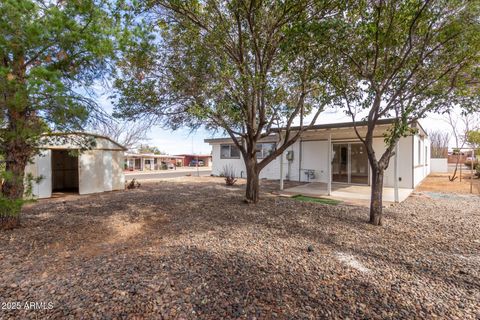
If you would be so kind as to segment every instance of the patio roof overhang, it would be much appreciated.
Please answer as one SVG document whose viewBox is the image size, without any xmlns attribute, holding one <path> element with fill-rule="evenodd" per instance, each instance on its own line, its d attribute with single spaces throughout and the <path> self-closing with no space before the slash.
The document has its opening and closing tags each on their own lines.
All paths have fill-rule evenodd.
<svg viewBox="0 0 480 320">
<path fill-rule="evenodd" d="M 360 136 L 365 137 L 367 132 L 367 121 L 357 121 L 354 127 L 353 122 L 333 123 L 327 124 L 315 125 L 307 129 L 302 133 L 301 140 L 306 141 L 331 140 L 336 141 L 347 140 L 345 141 L 359 140 L 355 130 L 355 126 Z M 389 128 L 395 123 L 395 119 L 379 119 L 374 131 L 374 138 L 382 138 Z M 273 129 L 274 134 L 262 139 L 260 142 L 278 142 L 278 133 L 284 132 L 286 128 Z M 204 141 L 210 144 L 233 143 L 232 138 L 215 138 L 211 139 L 205 139 Z M 420 136 L 426 136 L 426 133 L 417 121 L 412 126 L 420 131 Z M 300 126 L 290 128 L 294 132 L 300 130 Z"/>
</svg>

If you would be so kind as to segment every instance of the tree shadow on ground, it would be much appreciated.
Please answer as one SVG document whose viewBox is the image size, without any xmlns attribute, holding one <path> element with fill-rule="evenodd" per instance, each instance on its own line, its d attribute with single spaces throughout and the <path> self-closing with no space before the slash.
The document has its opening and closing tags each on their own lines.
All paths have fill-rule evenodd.
<svg viewBox="0 0 480 320">
<path fill-rule="evenodd" d="M 400 317 L 407 318 L 427 316 L 431 312 L 427 309 L 416 310 L 406 299 L 429 302 L 429 297 L 417 297 L 415 292 L 398 291 L 390 285 L 399 282 L 408 283 L 412 277 L 428 282 L 442 283 L 443 288 L 454 285 L 461 290 L 473 290 L 473 295 L 479 291 L 474 274 L 455 274 L 438 259 L 431 258 L 431 250 L 422 243 L 422 237 L 409 237 L 394 225 L 402 223 L 398 218 L 392 219 L 392 226 L 380 228 L 366 224 L 367 210 L 361 207 L 331 206 L 274 197 L 264 194 L 261 203 L 252 206 L 242 202 L 243 194 L 241 188 L 226 188 L 220 183 L 198 183 L 194 185 L 163 182 L 144 186 L 137 190 L 81 197 L 69 202 L 56 201 L 42 203 L 26 209 L 25 228 L 2 235 L 2 241 L 14 237 L 2 255 L 2 270 L 17 270 L 18 274 L 2 276 L 6 283 L 15 279 L 25 280 L 34 276 L 39 286 L 37 294 L 28 293 L 30 298 L 51 297 L 48 285 L 55 287 L 60 312 L 68 314 L 98 302 L 107 309 L 109 299 L 119 304 L 118 310 L 111 306 L 115 316 L 138 314 L 163 314 L 167 318 L 176 318 L 183 312 L 189 318 L 253 317 L 264 318 Z M 336 252 L 352 254 L 361 261 L 378 263 L 371 276 L 342 265 L 334 256 Z M 401 272 L 406 278 L 390 279 L 384 274 L 384 270 Z M 2 287 L 2 297 L 12 297 L 18 293 L 7 287 Z M 29 253 L 32 241 L 48 248 Z M 138 224 L 131 233 L 118 232 L 111 220 L 130 231 Z M 403 242 L 418 247 L 415 252 L 399 245 Z M 81 246 L 91 246 L 99 250 L 83 253 Z M 306 247 L 313 244 L 314 253 L 307 253 Z M 64 245 L 56 249 L 47 245 L 56 243 Z M 68 256 L 57 258 L 64 251 L 71 251 Z M 382 250 L 395 251 L 386 256 Z M 71 283 L 71 293 L 65 284 Z"/>
</svg>

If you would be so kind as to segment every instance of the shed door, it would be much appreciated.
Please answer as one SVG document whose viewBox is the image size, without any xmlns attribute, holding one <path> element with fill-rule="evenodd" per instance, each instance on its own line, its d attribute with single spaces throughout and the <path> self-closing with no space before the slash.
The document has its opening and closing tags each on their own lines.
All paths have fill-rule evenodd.
<svg viewBox="0 0 480 320">
<path fill-rule="evenodd" d="M 113 187 L 112 182 L 112 152 L 110 151 L 103 151 L 103 161 L 104 181 L 104 191 L 112 191 Z"/>
<path fill-rule="evenodd" d="M 82 153 L 79 157 L 79 193 L 82 194 L 101 192 L 104 190 L 104 180 L 103 151 L 99 150 L 91 150 Z"/>
</svg>

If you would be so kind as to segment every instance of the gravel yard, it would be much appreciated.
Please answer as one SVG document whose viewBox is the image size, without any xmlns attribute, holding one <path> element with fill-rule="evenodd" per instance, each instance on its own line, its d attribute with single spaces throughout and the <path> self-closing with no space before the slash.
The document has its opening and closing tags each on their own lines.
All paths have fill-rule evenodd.
<svg viewBox="0 0 480 320">
<path fill-rule="evenodd" d="M 39 201 L 23 209 L 23 228 L 0 233 L 0 300 L 2 307 L 0 318 L 51 318 L 220 319 L 224 318 L 271 319 L 367 318 L 388 319 L 435 318 L 480 319 L 480 204 L 478 196 L 433 197 L 416 193 L 399 205 L 386 209 L 385 227 L 367 225 L 368 208 L 303 202 L 265 193 L 257 206 L 242 203 L 242 186 L 226 187 L 220 178 L 192 177 L 144 184 L 140 189 L 87 196 L 77 196 Z M 265 182 L 265 190 L 273 190 L 276 186 Z M 38 302 L 29 309 L 25 307 L 25 302 Z M 8 310 L 17 305 L 21 310 Z"/>
</svg>

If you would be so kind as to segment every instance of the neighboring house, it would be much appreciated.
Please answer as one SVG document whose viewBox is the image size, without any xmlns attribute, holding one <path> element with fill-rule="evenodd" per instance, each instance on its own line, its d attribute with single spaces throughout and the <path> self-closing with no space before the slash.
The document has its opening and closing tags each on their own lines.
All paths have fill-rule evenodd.
<svg viewBox="0 0 480 320">
<path fill-rule="evenodd" d="M 316 125 L 302 134 L 302 138 L 297 141 L 284 152 L 282 157 L 278 157 L 266 166 L 260 173 L 260 178 L 271 179 L 280 179 L 280 173 L 283 172 L 283 179 L 307 182 L 314 182 L 365 185 L 371 185 L 371 171 L 364 145 L 360 142 L 351 123 Z M 395 156 L 391 158 L 389 166 L 385 173 L 384 182 L 384 187 L 394 187 L 395 169 L 398 180 L 397 188 L 414 189 L 430 172 L 429 164 L 430 160 L 430 142 L 426 133 L 420 125 L 416 124 L 417 133 L 400 139 L 397 147 L 398 155 L 397 167 L 395 168 Z M 224 170 L 232 168 L 238 177 L 246 177 L 245 165 L 241 154 L 230 138 L 204 140 L 212 146 L 213 164 L 212 175 L 221 175 Z M 374 148 L 378 158 L 385 151 L 384 134 L 393 123 L 392 119 L 381 120 L 374 133 Z M 265 157 L 275 148 L 280 137 L 276 134 L 263 139 L 258 146 L 257 156 L 259 160 Z M 360 133 L 366 133 L 366 123 L 357 123 L 357 127 Z"/>
<path fill-rule="evenodd" d="M 164 155 L 155 154 L 135 153 L 125 153 L 125 170 L 136 171 L 151 171 L 164 169 L 165 166 L 169 167 L 174 166 L 184 166 L 184 158 L 180 156 Z"/>
<path fill-rule="evenodd" d="M 41 151 L 26 168 L 26 174 L 30 174 L 34 177 L 43 177 L 38 183 L 32 182 L 32 188 L 33 197 L 40 198 L 50 198 L 53 192 L 72 192 L 80 194 L 85 194 L 124 189 L 125 179 L 122 166 L 123 162 L 123 153 L 127 149 L 109 138 L 95 134 L 83 133 L 71 133 L 63 135 L 55 133 L 55 137 L 61 137 L 56 140 L 46 139 L 41 147 Z M 88 137 L 95 142 L 93 147 L 88 150 L 75 154 L 79 147 L 74 138 L 80 136 Z"/>
<path fill-rule="evenodd" d="M 176 155 L 184 158 L 184 165 L 187 166 L 196 166 L 198 160 L 199 166 L 203 166 L 208 167 L 212 166 L 212 156 L 210 155 L 205 155 L 185 154 L 179 154 L 181 155 Z"/>
</svg>

